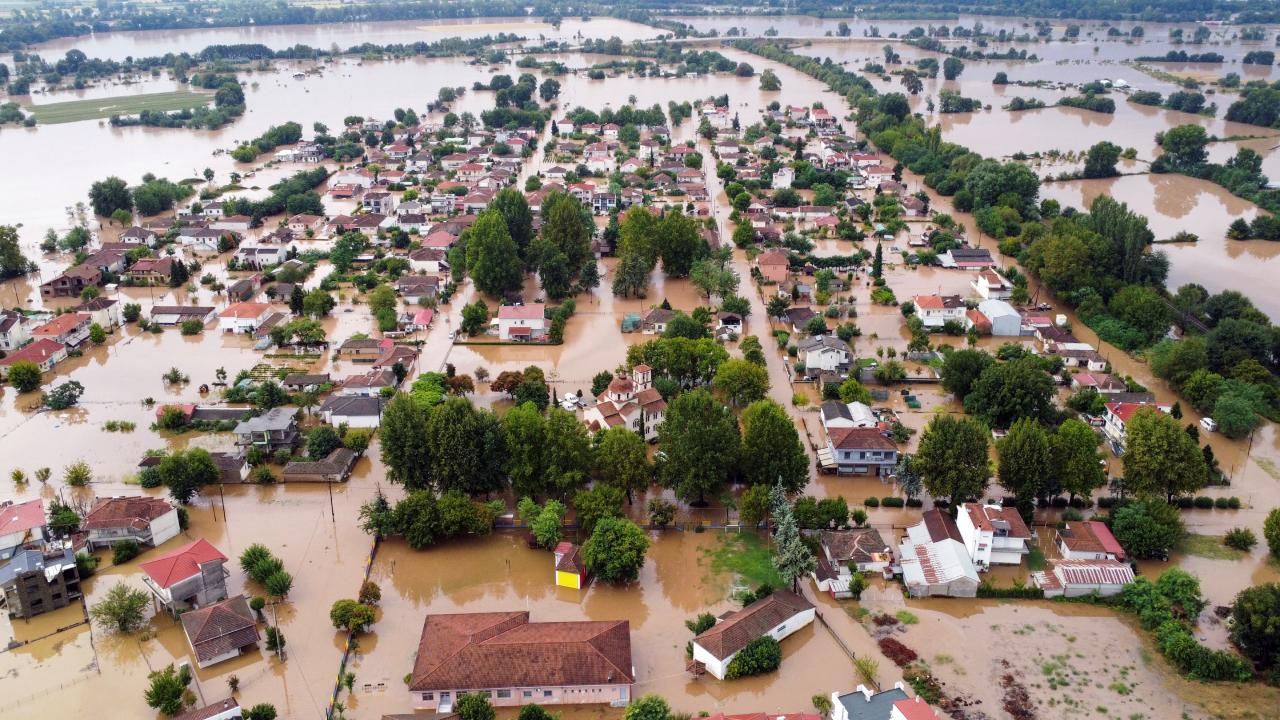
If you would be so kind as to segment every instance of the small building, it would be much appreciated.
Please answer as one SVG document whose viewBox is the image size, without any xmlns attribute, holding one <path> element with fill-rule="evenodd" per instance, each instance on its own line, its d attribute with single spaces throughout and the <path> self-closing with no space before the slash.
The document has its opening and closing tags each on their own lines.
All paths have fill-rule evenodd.
<svg viewBox="0 0 1280 720">
<path fill-rule="evenodd" d="M 987 320 L 990 334 L 997 337 L 1016 337 L 1021 335 L 1022 321 L 1021 315 L 1005 300 L 992 299 L 980 302 L 977 309 Z"/>
<path fill-rule="evenodd" d="M 1016 508 L 976 503 L 965 503 L 958 514 L 956 523 L 971 558 L 979 571 L 985 571 L 993 564 L 1021 565 L 1022 558 L 1030 552 L 1028 542 L 1031 538 L 1031 533 Z"/>
<path fill-rule="evenodd" d="M 548 330 L 548 322 L 545 316 L 545 307 L 542 303 L 528 305 L 504 305 L 500 307 L 497 318 L 499 337 L 505 341 L 529 341 L 540 340 L 546 337 Z"/>
<path fill-rule="evenodd" d="M 216 308 L 205 306 L 154 306 L 150 312 L 151 322 L 161 325 L 179 325 L 187 320 L 198 320 L 203 323 L 207 323 L 215 317 L 217 312 Z"/>
<path fill-rule="evenodd" d="M 227 598 L 226 582 L 229 572 L 224 568 L 228 558 L 205 540 L 201 538 L 172 552 L 140 564 L 144 574 L 142 579 L 162 606 L 174 613 L 209 605 Z"/>
<path fill-rule="evenodd" d="M 295 412 L 285 407 L 276 407 L 261 415 L 241 421 L 234 430 L 237 446 L 244 448 L 257 448 L 268 456 L 282 448 L 291 450 L 297 446 L 300 440 Z"/>
<path fill-rule="evenodd" d="M 195 708 L 169 718 L 169 720 L 234 720 L 243 718 L 242 710 L 235 698 L 229 698 L 203 707 Z"/>
<path fill-rule="evenodd" d="M 325 482 L 332 483 L 343 482 L 347 480 L 358 457 L 353 451 L 339 446 L 323 459 L 318 461 L 290 461 L 282 471 L 283 482 Z"/>
<path fill-rule="evenodd" d="M 916 309 L 916 313 L 926 329 L 940 329 L 949 321 L 956 322 L 963 325 L 967 308 L 962 298 L 958 295 L 941 296 L 936 294 L 930 295 L 916 295 L 913 299 Z"/>
<path fill-rule="evenodd" d="M 654 334 L 661 335 L 665 333 L 667 325 L 677 314 L 674 310 L 662 307 L 657 307 L 652 309 L 643 316 L 641 331 L 645 334 Z"/>
<path fill-rule="evenodd" d="M 1124 549 L 1104 523 L 1097 521 L 1067 521 L 1064 528 L 1057 530 L 1056 544 L 1064 560 L 1116 560 L 1123 561 L 1127 559 Z"/>
<path fill-rule="evenodd" d="M 908 594 L 913 597 L 946 596 L 976 598 L 979 581 L 978 574 L 955 521 L 947 514 L 936 508 L 925 512 L 921 522 L 909 528 L 899 547 L 899 562 Z"/>
<path fill-rule="evenodd" d="M 798 335 L 806 332 L 807 325 L 814 317 L 819 317 L 810 307 L 803 306 L 799 307 L 790 307 L 784 313 L 785 321 L 790 327 L 791 331 Z"/>
<path fill-rule="evenodd" d="M 579 590 L 586 586 L 588 578 L 588 574 L 580 553 L 580 546 L 567 541 L 562 541 L 555 547 L 554 556 L 555 582 L 557 586 Z"/>
<path fill-rule="evenodd" d="M 20 549 L 7 563 L 0 567 L 0 585 L 9 617 L 26 619 L 67 606 L 82 596 L 74 550 L 68 542 Z"/>
<path fill-rule="evenodd" d="M 123 231 L 119 237 L 119 242 L 131 245 L 143 245 L 149 247 L 155 247 L 158 238 L 155 232 L 150 229 L 138 226 L 132 226 Z"/>
<path fill-rule="evenodd" d="M 531 623 L 529 611 L 431 614 L 426 616 L 416 657 L 408 685 L 413 708 L 445 714 L 453 712 L 458 696 L 470 692 L 485 692 L 494 706 L 513 707 L 534 703 L 542 705 L 567 704 L 593 704 L 626 705 L 630 700 L 634 678 L 628 620 Z"/>
<path fill-rule="evenodd" d="M 381 413 L 383 408 L 383 399 L 378 395 L 335 395 L 326 399 L 319 409 L 320 414 L 326 423 L 335 426 L 344 425 L 354 428 L 375 428 L 379 426 Z"/>
<path fill-rule="evenodd" d="M 812 377 L 822 372 L 841 374 L 847 373 L 852 359 L 848 344 L 833 335 L 825 334 L 802 339 L 797 343 L 799 360 L 804 363 L 806 374 Z"/>
<path fill-rule="evenodd" d="M 975 278 L 970 284 L 976 293 L 985 300 L 1007 300 L 1012 296 L 1013 284 L 993 269 L 985 268 L 978 271 Z"/>
<path fill-rule="evenodd" d="M 14 310 L 0 309 L 0 351 L 7 353 L 11 352 L 21 347 L 31 340 L 31 327 L 27 316 Z"/>
<path fill-rule="evenodd" d="M 895 442 L 877 427 L 835 427 L 827 432 L 828 441 L 826 450 L 830 457 L 829 461 L 838 474 L 874 474 L 883 478 L 892 473 L 898 461 L 898 448 Z"/>
<path fill-rule="evenodd" d="M 85 288 L 99 286 L 102 282 L 102 274 L 98 269 L 86 264 L 82 264 L 67 269 L 66 271 L 41 285 L 41 295 L 45 298 L 78 297 Z"/>
<path fill-rule="evenodd" d="M 294 392 L 314 391 L 331 382 L 329 373 L 312 374 L 302 373 L 289 373 L 281 382 L 282 386 L 287 390 Z"/>
<path fill-rule="evenodd" d="M 121 325 L 120 309 L 119 304 L 115 299 L 99 296 L 77 306 L 73 312 L 89 315 L 91 324 L 97 324 L 105 330 L 110 331 Z"/>
<path fill-rule="evenodd" d="M 988 250 L 979 248 L 956 248 L 938 255 L 938 259 L 942 267 L 954 269 L 967 269 L 976 270 L 995 266 L 995 262 Z"/>
<path fill-rule="evenodd" d="M 273 312 L 270 303 L 237 302 L 230 305 L 219 314 L 219 328 L 221 332 L 238 333 L 251 333 L 257 330 Z"/>
<path fill-rule="evenodd" d="M 43 544 L 48 538 L 44 504 L 42 499 L 36 499 L 20 503 L 7 501 L 0 506 L 0 561 L 9 559 L 23 546 Z"/>
<path fill-rule="evenodd" d="M 903 683 L 898 682 L 891 688 L 876 693 L 860 684 L 852 693 L 832 693 L 832 710 L 829 720 L 939 720 L 939 717 L 932 707 L 918 697 L 913 699 L 906 693 Z"/>
<path fill-rule="evenodd" d="M 1116 595 L 1136 579 L 1131 566 L 1125 562 L 1107 559 L 1073 560 L 1064 559 L 1051 562 L 1044 571 L 1032 572 L 1031 577 L 1033 586 L 1041 588 L 1046 597 L 1077 597 L 1094 594 L 1105 597 Z"/>
<path fill-rule="evenodd" d="M 244 596 L 238 595 L 207 607 L 189 611 L 180 616 L 185 634 L 199 668 L 205 668 L 257 649 L 260 637 L 256 625 L 254 614 Z"/>
<path fill-rule="evenodd" d="M 734 657 L 751 642 L 763 636 L 769 636 L 779 641 L 813 622 L 816 608 L 804 598 L 788 590 L 777 590 L 742 609 L 722 616 L 714 626 L 694 638 L 692 644 L 695 667 L 723 680 Z"/>
<path fill-rule="evenodd" d="M 159 498 L 136 496 L 120 496 L 107 498 L 98 498 L 85 517 L 81 527 L 87 534 L 87 545 L 90 550 L 107 547 L 121 540 L 132 540 L 143 546 L 156 547 L 179 535 L 180 527 L 177 509 L 167 501 Z"/>
<path fill-rule="evenodd" d="M 820 409 L 823 427 L 829 431 L 838 428 L 875 428 L 879 427 L 879 421 L 869 406 L 860 402 L 843 403 L 835 400 L 824 402 Z"/>
<path fill-rule="evenodd" d="M 1116 402 L 1105 402 L 1103 434 L 1122 451 L 1125 445 L 1125 428 L 1127 423 L 1137 411 L 1144 409 L 1160 412 L 1170 412 L 1171 408 L 1167 406 L 1144 403 Z"/>
<path fill-rule="evenodd" d="M 892 549 L 886 544 L 878 530 L 871 528 L 856 528 L 848 530 L 824 530 L 817 535 L 822 548 L 814 575 L 819 589 L 831 593 L 834 598 L 851 598 L 850 586 L 855 572 L 882 573 L 893 561 Z"/>
</svg>

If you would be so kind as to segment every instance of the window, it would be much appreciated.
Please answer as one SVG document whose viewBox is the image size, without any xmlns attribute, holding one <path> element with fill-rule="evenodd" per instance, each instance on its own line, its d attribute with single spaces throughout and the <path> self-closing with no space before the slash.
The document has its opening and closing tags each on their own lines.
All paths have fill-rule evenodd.
<svg viewBox="0 0 1280 720">
<path fill-rule="evenodd" d="M 434 696 L 434 693 L 428 692 L 422 694 L 422 700 L 427 701 L 433 700 Z"/>
<path fill-rule="evenodd" d="M 502 699 L 509 699 L 512 695 L 512 691 L 508 689 L 501 689 L 497 691 L 497 698 Z"/>
<path fill-rule="evenodd" d="M 525 698 L 532 698 L 533 693 L 529 690 L 525 690 L 523 691 L 522 692 L 522 697 Z"/>
<path fill-rule="evenodd" d="M 543 692 L 543 696 L 544 698 L 548 698 L 552 697 L 553 694 L 551 690 L 544 690 Z"/>
</svg>

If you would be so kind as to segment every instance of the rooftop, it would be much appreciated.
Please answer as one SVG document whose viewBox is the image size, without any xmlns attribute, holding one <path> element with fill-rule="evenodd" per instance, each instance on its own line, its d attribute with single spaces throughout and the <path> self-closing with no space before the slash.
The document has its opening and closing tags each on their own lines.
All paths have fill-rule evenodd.
<svg viewBox="0 0 1280 720">
<path fill-rule="evenodd" d="M 0 508 L 0 536 L 22 533 L 46 525 L 44 505 L 42 499 L 35 499 L 24 503 L 10 504 Z"/>
<path fill-rule="evenodd" d="M 720 660 L 726 659 L 786 620 L 805 610 L 813 609 L 813 605 L 803 598 L 788 590 L 777 590 L 769 595 L 728 616 L 706 631 L 694 638 L 694 642 Z"/>
<path fill-rule="evenodd" d="M 205 540 L 201 538 L 173 552 L 143 563 L 140 566 L 159 588 L 168 588 L 180 581 L 200 573 L 202 564 L 218 561 L 226 562 L 228 558 Z"/>
</svg>

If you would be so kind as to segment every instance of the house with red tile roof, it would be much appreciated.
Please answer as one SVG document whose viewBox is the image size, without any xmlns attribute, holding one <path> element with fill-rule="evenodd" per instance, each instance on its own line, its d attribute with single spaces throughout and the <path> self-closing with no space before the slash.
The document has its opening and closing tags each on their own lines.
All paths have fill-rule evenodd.
<svg viewBox="0 0 1280 720">
<path fill-rule="evenodd" d="M 202 607 L 227 598 L 225 579 L 230 575 L 224 566 L 228 558 L 202 538 L 174 551 L 140 564 L 144 572 L 143 580 L 161 605 L 173 612 L 184 611 L 194 607 Z"/>
<path fill-rule="evenodd" d="M 958 514 L 956 523 L 964 543 L 978 571 L 985 571 L 993 564 L 1005 564 L 1018 565 L 1029 552 L 1030 531 L 1016 508 L 978 503 L 965 503 Z"/>
<path fill-rule="evenodd" d="M 490 701 L 501 708 L 530 704 L 627 704 L 631 699 L 631 687 L 635 681 L 628 620 L 606 621 L 531 622 L 529 611 L 513 611 L 427 615 L 409 685 L 413 708 L 450 713 L 459 695 L 476 691 L 491 693 Z"/>
<path fill-rule="evenodd" d="M 978 574 L 956 522 L 947 513 L 935 508 L 924 513 L 921 522 L 909 527 L 899 547 L 898 555 L 904 584 L 910 597 L 948 596 L 955 597 L 976 597 L 979 581 Z"/>
<path fill-rule="evenodd" d="M 257 648 L 260 637 L 256 627 L 256 619 L 244 596 L 239 595 L 204 608 L 189 611 L 181 615 L 183 629 L 193 653 L 198 667 L 203 668 L 240 656 Z"/>
<path fill-rule="evenodd" d="M 48 339 L 73 348 L 86 341 L 89 337 L 92 319 L 88 314 L 72 312 L 60 315 L 33 330 L 32 335 L 34 339 Z"/>
<path fill-rule="evenodd" d="M 41 338 L 0 359 L 0 380 L 6 379 L 8 372 L 8 368 L 19 361 L 27 361 L 35 363 L 42 372 L 48 372 L 58 363 L 67 358 L 67 347 L 62 343 L 46 338 Z"/>
<path fill-rule="evenodd" d="M 97 499 L 82 523 L 82 529 L 88 532 L 87 541 L 90 550 L 109 546 L 120 540 L 133 540 L 141 545 L 156 547 L 177 536 L 180 531 L 177 509 L 167 501 L 159 498 L 136 496 L 119 496 Z"/>
<path fill-rule="evenodd" d="M 1064 527 L 1056 531 L 1056 544 L 1063 558 L 1070 560 L 1099 560 L 1106 559 L 1123 561 L 1127 559 L 1124 549 L 1104 523 L 1097 521 L 1067 521 Z"/>
<path fill-rule="evenodd" d="M 1142 410 L 1158 411 L 1167 413 L 1171 411 L 1171 407 L 1167 405 L 1159 405 L 1152 403 L 1120 402 L 1107 402 L 1105 406 L 1103 417 L 1104 421 L 1103 430 L 1105 436 L 1120 449 L 1124 449 L 1125 439 L 1125 427 L 1134 414 Z"/>
<path fill-rule="evenodd" d="M 545 316 L 545 306 L 541 304 L 517 305 L 504 305 L 499 308 L 497 319 L 500 339 L 508 341 L 523 341 L 538 340 L 544 338 L 548 331 L 549 323 Z"/>
<path fill-rule="evenodd" d="M 223 332 L 247 333 L 256 331 L 272 314 L 272 309 L 270 303 L 238 302 L 230 305 L 219 314 L 219 329 Z"/>
<path fill-rule="evenodd" d="M 42 543 L 47 539 L 45 510 L 42 499 L 37 499 L 21 503 L 6 502 L 0 509 L 0 560 L 6 560 L 13 556 L 14 552 L 22 546 L 35 543 Z"/>
<path fill-rule="evenodd" d="M 813 622 L 816 608 L 807 600 L 788 590 L 777 590 L 740 610 L 721 616 L 715 625 L 694 638 L 692 642 L 693 653 L 690 669 L 696 675 L 704 671 L 721 680 L 725 679 L 735 656 L 750 643 L 765 636 L 781 640 Z"/>
</svg>

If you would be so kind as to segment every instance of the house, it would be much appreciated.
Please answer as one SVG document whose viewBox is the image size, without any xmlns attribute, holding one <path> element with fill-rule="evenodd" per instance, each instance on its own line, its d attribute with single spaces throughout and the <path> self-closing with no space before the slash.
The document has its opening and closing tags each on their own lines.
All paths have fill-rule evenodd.
<svg viewBox="0 0 1280 720">
<path fill-rule="evenodd" d="M 121 540 L 132 540 L 141 545 L 156 547 L 177 536 L 180 531 L 177 509 L 167 501 L 159 498 L 136 496 L 119 496 L 107 498 L 98 498 L 84 519 L 81 529 L 87 531 L 87 544 L 90 550 L 109 546 Z"/>
<path fill-rule="evenodd" d="M 970 284 L 978 295 L 987 300 L 1007 300 L 1012 296 L 1013 285 L 1001 275 L 991 268 L 980 269 L 975 278 Z"/>
<path fill-rule="evenodd" d="M 88 301 L 75 308 L 75 312 L 89 315 L 91 324 L 96 324 L 109 331 L 121 325 L 120 310 L 119 303 L 114 299 L 99 296 Z"/>
<path fill-rule="evenodd" d="M 652 369 L 647 365 L 642 364 L 634 367 L 630 378 L 620 376 L 613 379 L 604 392 L 597 396 L 595 405 L 584 410 L 583 421 L 590 431 L 595 432 L 618 426 L 627 427 L 649 442 L 656 442 L 658 427 L 665 418 L 667 403 L 652 383 Z"/>
<path fill-rule="evenodd" d="M 874 692 L 862 685 L 858 685 L 856 690 L 850 693 L 831 693 L 832 709 L 829 720 L 939 720 L 937 713 L 924 701 L 918 697 L 913 699 L 906 693 L 903 683 L 897 682 L 894 687 L 878 692 Z"/>
<path fill-rule="evenodd" d="M 768 636 L 780 641 L 813 622 L 816 608 L 806 599 L 788 590 L 777 590 L 742 609 L 722 616 L 715 625 L 692 639 L 692 663 L 695 671 L 704 670 L 718 679 L 724 680 L 734 656 L 751 642 L 761 637 Z"/>
<path fill-rule="evenodd" d="M 643 317 L 641 329 L 643 334 L 656 334 L 660 335 L 664 334 L 668 323 L 678 314 L 675 311 L 667 308 L 658 307 L 652 309 Z"/>
<path fill-rule="evenodd" d="M 343 342 L 337 350 L 338 359 L 348 359 L 357 362 L 371 362 L 379 356 L 383 350 L 380 340 L 367 338 L 351 338 Z"/>
<path fill-rule="evenodd" d="M 7 501 L 0 506 L 0 561 L 10 559 L 22 546 L 43 544 L 48 538 L 43 500 L 37 499 L 21 503 Z"/>
<path fill-rule="evenodd" d="M 996 265 L 989 251 L 985 249 L 963 248 L 953 248 L 952 250 L 939 254 L 938 259 L 942 267 L 946 268 L 973 269 L 982 269 Z"/>
<path fill-rule="evenodd" d="M 545 306 L 541 304 L 516 305 L 504 305 L 499 308 L 497 319 L 500 339 L 507 341 L 520 341 L 541 340 L 547 335 L 548 327 L 548 322 L 545 316 Z"/>
<path fill-rule="evenodd" d="M 343 482 L 347 480 L 358 458 L 355 452 L 344 447 L 339 447 L 330 452 L 328 456 L 319 461 L 290 461 L 282 471 L 283 482 Z"/>
<path fill-rule="evenodd" d="M 298 445 L 300 438 L 295 412 L 285 407 L 276 407 L 261 415 L 244 420 L 237 424 L 234 433 L 237 437 L 236 445 L 243 448 L 256 448 L 268 456 L 283 448 L 292 449 Z"/>
<path fill-rule="evenodd" d="M 635 676 L 632 664 L 629 624 L 626 620 L 608 621 L 530 622 L 529 611 L 431 614 L 426 617 L 409 685 L 413 708 L 445 714 L 452 712 L 459 695 L 473 691 L 488 693 L 492 704 L 503 708 L 530 704 L 628 704 Z"/>
<path fill-rule="evenodd" d="M 424 273 L 437 273 L 449 271 L 446 250 L 441 248 L 430 248 L 424 247 L 410 253 L 408 258 L 410 269 L 415 272 Z"/>
<path fill-rule="evenodd" d="M 875 528 L 857 528 L 847 530 L 823 530 L 818 535 L 822 549 L 816 573 L 819 589 L 827 591 L 837 598 L 849 597 L 849 588 L 854 572 L 881 573 L 893 562 L 892 549 Z"/>
<path fill-rule="evenodd" d="M 235 720 L 243 717 L 242 710 L 235 698 L 230 698 L 225 700 L 201 707 L 192 709 L 169 718 L 169 720 Z"/>
<path fill-rule="evenodd" d="M 1067 521 L 1064 528 L 1057 530 L 1056 544 L 1064 560 L 1116 560 L 1123 561 L 1127 559 L 1124 550 L 1106 525 L 1098 521 Z"/>
<path fill-rule="evenodd" d="M 42 338 L 30 343 L 18 350 L 10 353 L 5 357 L 0 359 L 0 379 L 7 377 L 8 368 L 17 362 L 28 361 L 35 363 L 42 372 L 48 372 L 58 363 L 67 358 L 68 354 L 67 346 L 59 342 L 46 338 Z"/>
<path fill-rule="evenodd" d="M 248 333 L 256 331 L 267 319 L 272 312 L 270 303 L 237 302 L 230 305 L 219 314 L 219 328 L 221 332 Z"/>
<path fill-rule="evenodd" d="M 291 231 L 300 235 L 307 235 L 308 231 L 314 236 L 320 232 L 324 222 L 324 217 L 316 215 L 306 214 L 296 214 L 288 219 L 287 224 L 287 228 Z"/>
<path fill-rule="evenodd" d="M 92 323 L 90 315 L 72 312 L 56 316 L 48 322 L 35 328 L 31 333 L 35 340 L 46 339 L 55 341 L 71 348 L 75 347 L 88 340 Z"/>
<path fill-rule="evenodd" d="M 1049 563 L 1045 570 L 1031 573 L 1032 586 L 1043 589 L 1045 597 L 1077 597 L 1094 594 L 1104 597 L 1116 595 L 1135 579 L 1133 569 L 1128 563 L 1111 559 L 1064 559 Z"/>
<path fill-rule="evenodd" d="M 1030 552 L 1028 542 L 1031 538 L 1031 533 L 1016 508 L 976 503 L 965 503 L 958 513 L 956 520 L 962 539 L 976 568 L 980 571 L 985 571 L 993 564 L 1021 565 L 1022 558 Z"/>
<path fill-rule="evenodd" d="M 272 246 L 243 246 L 238 249 L 233 257 L 240 269 L 266 269 L 283 263 L 288 257 L 288 248 L 284 245 L 274 245 Z"/>
<path fill-rule="evenodd" d="M 383 388 L 394 388 L 399 385 L 395 373 L 389 368 L 384 369 L 373 369 L 363 374 L 350 376 L 342 380 L 338 385 L 335 394 L 341 396 L 357 396 L 376 397 L 381 396 Z"/>
<path fill-rule="evenodd" d="M 1114 375 L 1097 372 L 1079 372 L 1071 375 L 1071 386 L 1074 390 L 1091 389 L 1102 395 L 1115 395 L 1126 392 L 1128 387 L 1123 380 Z"/>
<path fill-rule="evenodd" d="M 394 210 L 395 204 L 395 200 L 391 193 L 383 191 L 372 191 L 364 194 L 361 200 L 362 207 L 366 212 L 384 215 L 390 215 Z"/>
<path fill-rule="evenodd" d="M 403 275 L 395 282 L 395 290 L 407 303 L 416 305 L 423 301 L 433 299 L 438 296 L 440 282 L 438 277 L 426 275 Z"/>
<path fill-rule="evenodd" d="M 189 611 L 180 616 L 184 632 L 199 668 L 205 668 L 257 649 L 259 638 L 254 614 L 244 596 L 239 595 L 206 607 Z"/>
<path fill-rule="evenodd" d="M 966 306 L 962 298 L 958 295 L 951 295 L 943 296 L 935 294 L 929 295 L 915 295 L 913 299 L 917 314 L 926 329 L 940 329 L 949 321 L 964 324 L 966 310 Z"/>
<path fill-rule="evenodd" d="M 804 364 L 806 373 L 813 377 L 822 372 L 845 374 L 848 370 L 852 357 L 847 344 L 838 338 L 828 334 L 801 339 L 798 343 L 798 357 Z"/>
<path fill-rule="evenodd" d="M 908 217 L 918 217 L 925 216 L 928 210 L 925 202 L 919 198 L 914 196 L 908 196 L 900 201 L 901 206 Z"/>
<path fill-rule="evenodd" d="M 3 592 L 4 603 L 9 617 L 26 619 L 67 606 L 83 596 L 75 556 L 75 552 L 70 543 L 64 543 L 40 545 L 19 550 L 0 569 L 0 588 Z"/>
<path fill-rule="evenodd" d="M 157 245 L 158 238 L 155 232 L 147 228 L 137 226 L 133 226 L 124 230 L 119 236 L 119 242 L 130 245 L 140 245 L 153 248 Z"/>
<path fill-rule="evenodd" d="M 1103 415 L 1103 432 L 1106 438 L 1122 451 L 1125 445 L 1125 426 L 1135 413 L 1141 410 L 1148 409 L 1152 411 L 1171 412 L 1170 406 L 1141 403 L 1119 402 L 1107 402 Z"/>
<path fill-rule="evenodd" d="M 808 323 L 814 318 L 819 316 L 809 307 L 790 307 L 784 311 L 784 317 L 786 322 L 794 333 L 799 334 L 805 333 Z"/>
<path fill-rule="evenodd" d="M 172 612 L 178 612 L 209 605 L 227 598 L 226 582 L 229 572 L 225 569 L 226 557 L 206 540 L 201 538 L 172 552 L 140 564 L 144 574 L 142 579 L 162 606 Z"/>
<path fill-rule="evenodd" d="M 219 483 L 243 483 L 249 480 L 249 466 L 245 457 L 241 455 L 223 452 L 214 452 L 210 454 L 219 471 Z"/>
<path fill-rule="evenodd" d="M 580 553 L 580 546 L 567 541 L 559 542 L 554 551 L 554 566 L 555 582 L 557 586 L 580 590 L 587 584 L 588 574 Z"/>
<path fill-rule="evenodd" d="M 336 395 L 328 398 L 320 407 L 319 412 L 325 422 L 336 427 L 340 425 L 356 428 L 374 428 L 378 427 L 382 410 L 382 399 L 378 396 L 364 396 L 356 395 L 342 396 Z"/>
<path fill-rule="evenodd" d="M 1105 358 L 1098 352 L 1086 343 L 1077 343 L 1085 347 L 1065 347 L 1059 343 L 1056 348 L 1056 354 L 1062 358 L 1065 367 L 1083 367 L 1095 372 L 1105 371 L 1108 364 Z"/>
<path fill-rule="evenodd" d="M 825 401 L 820 408 L 823 427 L 829 431 L 839 428 L 875 428 L 879 427 L 879 421 L 869 406 L 860 402 L 843 403 L 838 401 Z"/>
<path fill-rule="evenodd" d="M 762 253 L 756 260 L 757 267 L 766 283 L 782 283 L 787 279 L 789 272 L 789 260 L 786 252 L 779 249 L 773 248 Z"/>
<path fill-rule="evenodd" d="M 253 218 L 243 215 L 233 215 L 219 218 L 210 223 L 210 228 L 223 231 L 246 232 L 252 227 Z"/>
<path fill-rule="evenodd" d="M 295 392 L 314 391 L 325 385 L 330 384 L 330 375 L 327 373 L 318 374 L 296 373 L 288 373 L 281 382 L 282 387 L 291 392 Z"/>
<path fill-rule="evenodd" d="M 161 325 L 179 325 L 187 320 L 198 320 L 203 323 L 208 323 L 216 316 L 217 308 L 205 306 L 154 306 L 151 310 L 151 322 Z"/>
<path fill-rule="evenodd" d="M 979 581 L 978 574 L 955 521 L 947 514 L 936 508 L 925 512 L 921 522 L 909 527 L 899 547 L 898 555 L 904 583 L 910 597 L 946 596 L 976 598 Z"/>
<path fill-rule="evenodd" d="M 179 262 L 170 256 L 155 258 L 139 258 L 125 273 L 125 278 L 134 285 L 149 286 L 167 286 L 172 282 L 176 268 L 175 264 Z"/>
<path fill-rule="evenodd" d="M 198 227 L 185 227 L 179 230 L 177 238 L 182 245 L 195 249 L 213 252 L 219 252 L 225 237 L 234 244 L 235 234 L 230 232 L 212 228 Z"/>
<path fill-rule="evenodd" d="M 818 456 L 824 467 L 833 467 L 837 474 L 874 474 L 880 477 L 886 477 L 892 473 L 898 461 L 898 449 L 896 443 L 883 431 L 877 427 L 835 427 L 827 431 L 827 447 Z"/>
<path fill-rule="evenodd" d="M 713 315 L 715 336 L 719 339 L 726 339 L 731 336 L 739 336 L 742 334 L 743 322 L 742 316 L 736 313 L 721 311 Z"/>
<path fill-rule="evenodd" d="M 0 351 L 8 353 L 21 347 L 31 340 L 31 331 L 30 322 L 25 315 L 14 310 L 0 309 Z"/>
<path fill-rule="evenodd" d="M 47 282 L 41 284 L 41 295 L 45 298 L 78 297 L 86 287 L 96 287 L 102 283 L 102 272 L 90 266 L 82 264 L 69 268 L 64 272 Z"/>
<path fill-rule="evenodd" d="M 989 327 L 990 334 L 997 337 L 1016 337 L 1021 335 L 1022 323 L 1021 315 L 1007 301 L 996 299 L 982 300 L 978 305 L 977 310 L 986 320 Z"/>
</svg>

